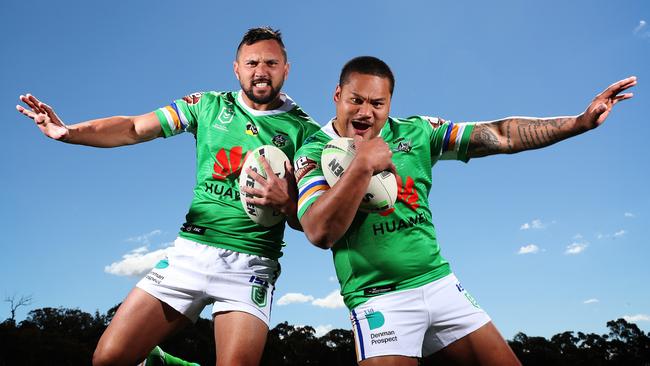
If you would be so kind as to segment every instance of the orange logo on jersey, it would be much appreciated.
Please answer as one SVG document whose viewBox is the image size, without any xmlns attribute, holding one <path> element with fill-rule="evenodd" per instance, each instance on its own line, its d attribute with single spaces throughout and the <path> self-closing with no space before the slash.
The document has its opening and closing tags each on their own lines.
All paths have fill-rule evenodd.
<svg viewBox="0 0 650 366">
<path fill-rule="evenodd" d="M 244 159 L 242 159 L 242 147 L 240 146 L 233 147 L 227 154 L 225 149 L 220 149 L 215 156 L 216 160 L 213 166 L 214 173 L 212 175 L 214 179 L 220 180 L 224 180 L 233 175 L 238 176 L 240 173 Z"/>
<path fill-rule="evenodd" d="M 397 201 L 400 201 L 407 205 L 411 210 L 416 211 L 419 206 L 417 202 L 419 197 L 417 190 L 414 185 L 413 179 L 409 176 L 406 177 L 406 183 L 405 185 L 401 177 L 397 174 L 397 188 L 398 190 Z M 395 209 L 394 207 L 387 210 L 379 213 L 383 216 L 386 216 L 392 213 Z"/>
</svg>

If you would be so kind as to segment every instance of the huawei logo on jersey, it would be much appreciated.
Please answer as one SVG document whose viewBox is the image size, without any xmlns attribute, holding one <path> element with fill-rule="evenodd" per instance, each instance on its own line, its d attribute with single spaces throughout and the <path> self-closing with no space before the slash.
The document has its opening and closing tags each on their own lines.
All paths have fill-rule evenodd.
<svg viewBox="0 0 650 366">
<path fill-rule="evenodd" d="M 397 174 L 397 180 L 398 190 L 397 201 L 402 202 L 408 206 L 411 210 L 416 211 L 419 206 L 417 202 L 419 197 L 416 187 L 415 188 L 413 179 L 409 176 L 406 177 L 406 181 L 405 185 L 402 178 Z M 387 210 L 379 213 L 383 216 L 386 216 L 392 213 L 395 209 L 394 207 Z"/>
<path fill-rule="evenodd" d="M 227 152 L 224 148 L 220 149 L 215 156 L 216 160 L 213 166 L 214 173 L 212 175 L 215 180 L 225 180 L 232 175 L 239 176 L 245 157 L 242 158 L 242 146 L 236 146 Z"/>
</svg>

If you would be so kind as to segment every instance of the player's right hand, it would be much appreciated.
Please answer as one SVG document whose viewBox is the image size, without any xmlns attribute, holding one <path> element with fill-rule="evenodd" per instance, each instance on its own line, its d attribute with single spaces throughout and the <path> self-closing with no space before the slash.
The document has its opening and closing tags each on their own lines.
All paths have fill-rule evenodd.
<svg viewBox="0 0 650 366">
<path fill-rule="evenodd" d="M 360 136 L 358 135 L 354 137 L 354 143 L 356 150 L 356 154 L 355 159 L 358 159 L 364 162 L 364 164 L 376 174 L 382 171 L 390 171 L 394 174 L 396 174 L 396 169 L 392 161 L 392 152 L 386 142 L 379 136 L 366 141 Z"/>
<path fill-rule="evenodd" d="M 53 139 L 64 141 L 69 135 L 69 131 L 67 127 L 56 114 L 52 108 L 48 104 L 43 103 L 31 94 L 21 95 L 19 99 L 31 109 L 27 109 L 20 105 L 16 105 L 16 109 L 21 113 L 34 121 L 43 134 Z"/>
</svg>

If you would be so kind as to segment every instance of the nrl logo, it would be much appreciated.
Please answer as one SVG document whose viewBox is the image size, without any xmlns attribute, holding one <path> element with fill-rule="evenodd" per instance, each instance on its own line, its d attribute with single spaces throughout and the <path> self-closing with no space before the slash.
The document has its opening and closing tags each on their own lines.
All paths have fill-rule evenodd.
<svg viewBox="0 0 650 366">
<path fill-rule="evenodd" d="M 228 106 L 223 106 L 218 116 L 218 120 L 223 124 L 227 124 L 231 122 L 234 116 L 234 110 L 232 107 Z"/>
<path fill-rule="evenodd" d="M 267 289 L 263 287 L 254 285 L 252 287 L 251 298 L 254 303 L 259 307 L 265 307 L 267 302 Z"/>
</svg>

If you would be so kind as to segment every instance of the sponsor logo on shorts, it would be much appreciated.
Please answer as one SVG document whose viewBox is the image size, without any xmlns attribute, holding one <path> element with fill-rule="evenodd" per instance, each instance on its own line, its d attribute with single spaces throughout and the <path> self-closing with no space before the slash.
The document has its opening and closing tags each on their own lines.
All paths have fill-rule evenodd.
<svg viewBox="0 0 650 366">
<path fill-rule="evenodd" d="M 398 337 L 395 335 L 395 331 L 391 330 L 389 331 L 385 331 L 381 332 L 373 333 L 370 334 L 371 342 L 372 345 L 377 345 L 389 343 L 398 341 Z"/>
<path fill-rule="evenodd" d="M 145 276 L 145 279 L 149 280 L 157 284 L 159 284 L 163 281 L 165 277 L 157 272 L 152 270 L 150 273 Z"/>
<path fill-rule="evenodd" d="M 267 302 L 267 289 L 264 287 L 256 285 L 252 286 L 251 298 L 254 303 L 259 307 L 265 307 Z"/>
<path fill-rule="evenodd" d="M 169 265 L 169 263 L 167 259 L 163 259 L 158 262 L 155 267 L 157 269 L 163 269 L 168 267 Z"/>
<path fill-rule="evenodd" d="M 475 307 L 479 309 L 481 309 L 480 305 L 478 303 L 473 296 L 466 291 L 460 283 L 457 283 L 456 286 L 459 292 L 463 293 L 463 294 L 470 303 Z"/>
<path fill-rule="evenodd" d="M 398 338 L 394 330 L 384 330 L 376 332 L 370 332 L 370 341 L 371 345 L 379 345 L 388 343 L 397 342 Z M 382 312 L 371 309 L 364 310 L 365 317 L 368 323 L 369 330 L 375 330 L 380 328 L 384 326 L 385 322 L 385 318 Z"/>
<path fill-rule="evenodd" d="M 374 311 L 373 309 L 369 309 L 364 311 L 365 316 L 367 321 L 368 321 L 369 329 L 372 330 L 382 327 L 384 325 L 385 321 L 384 314 L 379 311 Z"/>
</svg>

